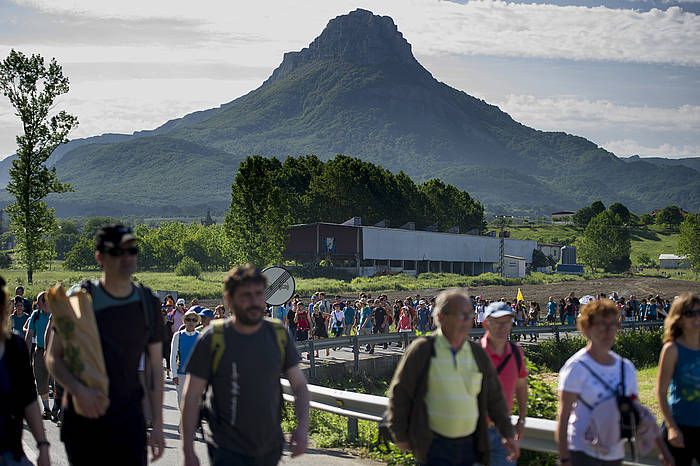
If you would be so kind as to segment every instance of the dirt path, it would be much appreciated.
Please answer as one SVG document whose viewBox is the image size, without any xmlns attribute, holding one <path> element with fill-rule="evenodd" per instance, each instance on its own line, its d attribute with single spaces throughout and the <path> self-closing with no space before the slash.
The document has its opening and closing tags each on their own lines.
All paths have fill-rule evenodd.
<svg viewBox="0 0 700 466">
<path fill-rule="evenodd" d="M 587 294 L 595 295 L 599 293 L 609 294 L 615 291 L 624 296 L 634 294 L 639 297 L 646 297 L 650 295 L 659 295 L 667 299 L 671 298 L 683 292 L 689 291 L 700 294 L 700 282 L 676 280 L 650 277 L 633 277 L 629 278 L 611 278 L 565 282 L 552 284 L 509 286 L 488 286 L 469 288 L 469 294 L 482 295 L 489 299 L 499 299 L 504 296 L 509 300 L 515 299 L 519 287 L 523 291 L 524 298 L 529 301 L 533 300 L 541 303 L 546 303 L 549 297 L 559 298 L 564 297 L 573 291 L 576 297 L 580 297 Z M 385 293 L 393 299 L 415 294 L 418 292 L 398 291 L 389 291 Z M 437 294 L 440 290 L 431 289 L 420 291 L 421 296 L 431 296 Z M 372 293 L 373 297 L 380 293 Z"/>
</svg>

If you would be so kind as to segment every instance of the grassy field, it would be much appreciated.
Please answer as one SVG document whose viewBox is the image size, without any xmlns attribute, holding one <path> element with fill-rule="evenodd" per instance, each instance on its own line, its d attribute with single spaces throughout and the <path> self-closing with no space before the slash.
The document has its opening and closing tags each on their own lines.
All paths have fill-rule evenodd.
<svg viewBox="0 0 700 466">
<path fill-rule="evenodd" d="M 679 234 L 654 224 L 643 228 L 632 228 L 631 233 L 631 259 L 634 266 L 639 265 L 639 257 L 642 252 L 658 263 L 658 256 L 663 253 L 677 254 Z M 545 243 L 566 244 L 573 244 L 578 237 L 583 234 L 583 229 L 574 226 L 558 225 L 533 225 L 531 226 L 517 226 L 508 228 L 512 238 L 534 240 Z"/>
<path fill-rule="evenodd" d="M 583 276 L 567 275 L 548 275 L 541 273 L 534 273 L 522 279 L 507 279 L 492 273 L 488 273 L 477 276 L 467 276 L 444 273 L 425 273 L 416 277 L 404 275 L 385 276 L 369 278 L 361 276 L 350 281 L 322 278 L 306 279 L 296 278 L 296 291 L 303 296 L 307 296 L 316 291 L 322 290 L 328 293 L 349 293 L 387 291 L 441 289 L 452 287 L 473 287 L 493 285 L 529 285 L 558 283 L 613 276 L 609 274 L 588 274 Z M 186 298 L 192 297 L 217 299 L 221 297 L 225 272 L 205 272 L 198 278 L 177 276 L 173 273 L 165 272 L 138 272 L 135 276 L 136 280 L 156 290 L 174 290 Z M 68 287 L 85 279 L 99 277 L 99 271 L 86 271 L 80 272 L 57 270 L 38 272 L 34 274 L 34 284 L 27 285 L 25 272 L 20 269 L 0 269 L 0 276 L 4 277 L 10 289 L 18 285 L 24 285 L 29 296 L 35 296 L 39 291 L 44 290 L 59 282 Z"/>
</svg>

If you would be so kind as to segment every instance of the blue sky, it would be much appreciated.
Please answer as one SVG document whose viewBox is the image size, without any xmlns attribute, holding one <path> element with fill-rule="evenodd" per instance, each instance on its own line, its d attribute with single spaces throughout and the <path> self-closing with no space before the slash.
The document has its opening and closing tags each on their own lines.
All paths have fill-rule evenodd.
<svg viewBox="0 0 700 466">
<path fill-rule="evenodd" d="M 526 125 L 543 130 L 563 131 L 583 136 L 621 156 L 700 156 L 700 3 L 653 0 L 562 0 L 511 2 L 496 1 L 380 0 L 352 1 L 339 0 L 267 1 L 248 2 L 133 0 L 98 2 L 90 0 L 0 0 L 0 56 L 5 57 L 11 48 L 58 59 L 71 81 L 71 90 L 57 105 L 78 116 L 81 124 L 71 133 L 71 137 L 149 129 L 190 112 L 221 105 L 259 86 L 281 61 L 283 52 L 302 49 L 319 34 L 329 19 L 359 7 L 392 17 L 413 48 L 415 56 L 437 79 L 498 106 Z M 14 152 L 14 136 L 21 128 L 6 99 L 0 96 L 0 157 Z"/>
</svg>

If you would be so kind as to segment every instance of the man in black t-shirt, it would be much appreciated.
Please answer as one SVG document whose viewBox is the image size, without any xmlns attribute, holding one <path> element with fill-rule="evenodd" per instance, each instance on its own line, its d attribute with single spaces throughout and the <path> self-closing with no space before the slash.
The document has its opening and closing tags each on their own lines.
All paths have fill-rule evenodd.
<svg viewBox="0 0 700 466">
<path fill-rule="evenodd" d="M 121 465 L 147 465 L 146 444 L 150 443 L 154 460 L 162 455 L 164 448 L 162 406 L 163 384 L 162 353 L 163 324 L 159 301 L 150 290 L 134 284 L 130 279 L 136 268 L 137 245 L 132 229 L 119 225 L 108 225 L 97 231 L 95 258 L 104 271 L 99 281 L 85 282 L 73 288 L 69 293 L 85 289 L 91 296 L 109 382 L 108 400 L 100 391 L 86 386 L 67 370 L 59 330 L 55 327 L 49 343 L 48 365 L 51 372 L 69 394 L 68 402 L 60 432 L 71 465 L 113 464 Z M 139 361 L 144 351 L 147 355 L 150 389 L 145 395 L 138 376 Z M 150 396 L 153 429 L 148 436 L 141 401 L 144 395 Z M 79 405 L 85 415 L 76 414 L 75 405 Z"/>
<path fill-rule="evenodd" d="M 188 362 L 182 408 L 182 446 L 185 466 L 200 465 L 193 446 L 194 431 L 199 417 L 202 395 L 207 391 L 205 407 L 207 422 L 206 435 L 211 465 L 248 465 L 269 466 L 276 465 L 281 457 L 284 438 L 281 427 L 282 395 L 279 378 L 283 376 L 288 379 L 295 397 L 295 411 L 298 422 L 292 437 L 291 451 L 293 457 L 303 454 L 307 444 L 309 396 L 304 375 L 298 365 L 300 358 L 292 339 L 288 338 L 283 327 L 275 321 L 264 320 L 266 279 L 258 269 L 251 265 L 234 268 L 225 280 L 224 302 L 233 312 L 232 318 L 207 329 L 197 341 Z"/>
</svg>

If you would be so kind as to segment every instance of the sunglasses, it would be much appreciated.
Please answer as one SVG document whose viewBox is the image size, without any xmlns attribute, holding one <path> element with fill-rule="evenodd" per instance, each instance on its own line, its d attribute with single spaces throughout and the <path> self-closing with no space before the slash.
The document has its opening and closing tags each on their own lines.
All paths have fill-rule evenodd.
<svg viewBox="0 0 700 466">
<path fill-rule="evenodd" d="M 184 322 L 188 322 L 192 323 L 192 322 L 196 323 L 197 321 L 197 319 L 191 318 L 188 318 L 184 319 Z"/>
<path fill-rule="evenodd" d="M 120 257 L 124 255 L 131 255 L 133 256 L 138 254 L 139 250 L 138 246 L 134 246 L 127 248 L 112 248 L 105 250 L 106 253 L 113 257 Z"/>
<path fill-rule="evenodd" d="M 682 315 L 685 317 L 689 317 L 690 318 L 700 316 L 700 309 L 691 309 L 683 311 Z"/>
</svg>

